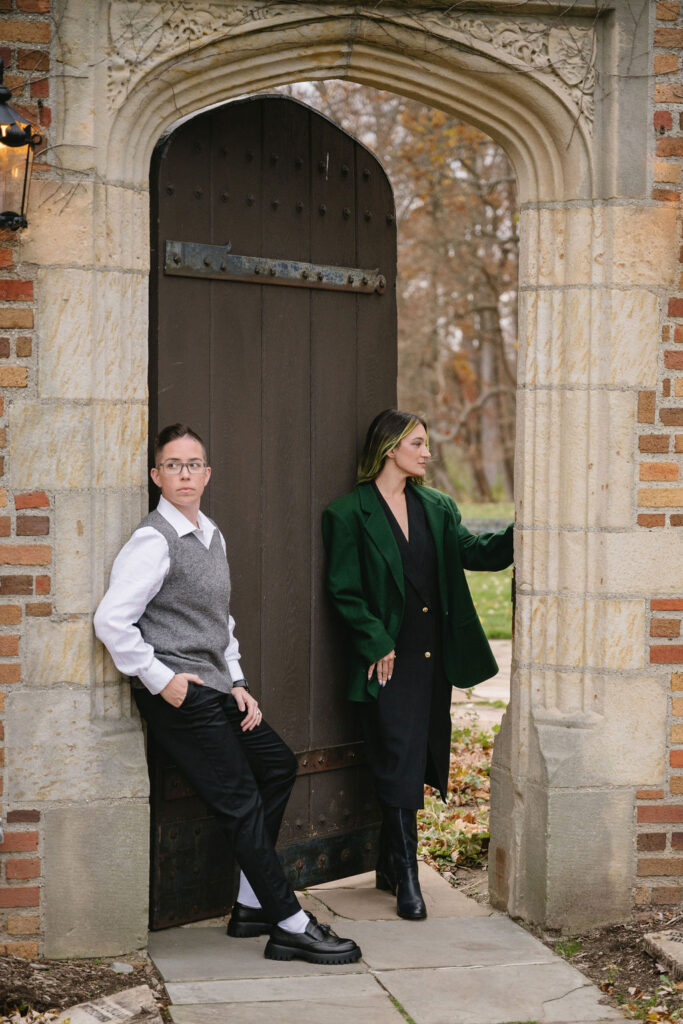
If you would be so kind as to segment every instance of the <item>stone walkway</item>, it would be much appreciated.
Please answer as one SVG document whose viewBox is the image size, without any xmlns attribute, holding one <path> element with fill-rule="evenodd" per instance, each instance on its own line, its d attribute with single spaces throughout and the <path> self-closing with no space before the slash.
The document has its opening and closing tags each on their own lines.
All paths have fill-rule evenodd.
<svg viewBox="0 0 683 1024">
<path fill-rule="evenodd" d="M 403 1024 L 406 1016 L 417 1024 L 497 1024 L 520 1022 L 567 1024 L 622 1020 L 619 1012 L 603 1003 L 601 992 L 585 977 L 507 917 L 462 895 L 430 868 L 420 864 L 421 880 L 429 915 L 423 922 L 407 922 L 396 918 L 394 897 L 374 889 L 374 875 L 361 875 L 309 889 L 301 898 L 304 906 L 342 935 L 353 937 L 362 947 L 363 959 L 355 964 L 337 967 L 270 961 L 262 957 L 266 938 L 232 939 L 225 935 L 225 922 L 213 921 L 151 934 L 149 952 L 164 978 L 172 1002 L 171 1017 L 178 1024 Z"/>
</svg>

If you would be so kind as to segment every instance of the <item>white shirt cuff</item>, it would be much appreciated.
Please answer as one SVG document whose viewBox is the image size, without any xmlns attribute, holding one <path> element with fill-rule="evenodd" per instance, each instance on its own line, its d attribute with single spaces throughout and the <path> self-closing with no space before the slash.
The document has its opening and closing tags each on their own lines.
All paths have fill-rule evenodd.
<svg viewBox="0 0 683 1024">
<path fill-rule="evenodd" d="M 172 679 L 175 674 L 172 670 L 155 658 L 149 668 L 139 673 L 139 677 L 145 686 L 151 693 L 156 694 L 160 693 Z"/>
<path fill-rule="evenodd" d="M 243 680 L 245 678 L 240 663 L 240 658 L 229 660 L 228 659 L 227 664 L 230 677 L 233 683 Z"/>
</svg>

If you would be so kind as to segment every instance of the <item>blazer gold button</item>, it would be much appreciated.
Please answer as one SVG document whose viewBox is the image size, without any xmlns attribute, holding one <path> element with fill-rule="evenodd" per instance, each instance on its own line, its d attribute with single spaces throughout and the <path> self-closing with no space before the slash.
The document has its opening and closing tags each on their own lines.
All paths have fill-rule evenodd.
<svg viewBox="0 0 683 1024">
<path fill-rule="evenodd" d="M 427 613 L 429 610 L 430 609 L 426 606 L 422 608 L 423 613 Z"/>
<path fill-rule="evenodd" d="M 430 658 L 431 656 L 431 652 L 427 651 L 426 653 L 425 651 L 425 658 Z"/>
</svg>

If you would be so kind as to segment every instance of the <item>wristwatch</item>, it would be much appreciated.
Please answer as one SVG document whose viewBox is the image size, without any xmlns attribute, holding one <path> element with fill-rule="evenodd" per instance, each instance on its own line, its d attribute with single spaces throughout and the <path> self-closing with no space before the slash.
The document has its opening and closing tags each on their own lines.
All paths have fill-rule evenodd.
<svg viewBox="0 0 683 1024">
<path fill-rule="evenodd" d="M 233 688 L 243 688 L 249 692 L 250 692 L 250 689 L 246 680 L 247 679 L 242 679 L 233 682 Z"/>
</svg>

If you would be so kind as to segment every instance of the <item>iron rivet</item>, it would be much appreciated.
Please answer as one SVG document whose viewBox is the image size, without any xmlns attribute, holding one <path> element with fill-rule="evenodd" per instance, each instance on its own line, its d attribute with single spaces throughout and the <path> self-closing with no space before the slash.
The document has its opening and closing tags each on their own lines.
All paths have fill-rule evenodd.
<svg viewBox="0 0 683 1024">
<path fill-rule="evenodd" d="M 229 199 L 229 194 L 227 191 L 223 190 L 220 194 L 220 198 L 222 202 L 227 202 Z"/>
<path fill-rule="evenodd" d="M 344 207 L 342 213 L 343 211 L 343 215 L 344 219 L 349 219 L 351 214 L 350 208 L 346 207 Z"/>
<path fill-rule="evenodd" d="M 324 276 L 323 272 L 319 271 L 317 274 L 317 278 L 319 281 L 323 281 L 324 280 Z"/>
<path fill-rule="evenodd" d="M 364 275 L 362 278 L 362 283 L 363 285 L 367 285 L 368 284 L 368 280 L 367 276 Z"/>
<path fill-rule="evenodd" d="M 380 290 L 383 290 L 386 286 L 386 279 L 384 275 L 380 275 L 378 279 L 378 286 Z"/>
<path fill-rule="evenodd" d="M 276 154 L 272 154 L 270 158 L 270 161 L 271 165 L 275 165 L 278 161 L 280 157 Z"/>
<path fill-rule="evenodd" d="M 307 270 L 303 270 L 301 274 L 301 277 L 305 280 L 307 280 L 309 276 L 308 272 Z"/>
<path fill-rule="evenodd" d="M 254 151 L 250 149 L 249 148 L 246 152 L 246 159 L 251 162 L 254 158 Z"/>
<path fill-rule="evenodd" d="M 276 276 L 276 268 L 272 266 L 271 265 L 269 272 L 272 277 Z"/>
<path fill-rule="evenodd" d="M 211 261 L 209 257 L 208 256 L 204 258 L 203 262 L 206 267 L 210 267 L 211 265 Z"/>
<path fill-rule="evenodd" d="M 306 758 L 302 761 L 302 764 L 305 768 L 308 764 L 308 759 Z"/>
<path fill-rule="evenodd" d="M 354 283 L 354 279 L 352 274 L 349 274 L 347 280 L 349 284 L 353 284 Z"/>
<path fill-rule="evenodd" d="M 296 205 L 296 209 L 299 213 L 300 212 L 304 209 L 304 203 L 301 201 L 297 201 Z"/>
<path fill-rule="evenodd" d="M 254 274 L 256 275 L 260 275 L 261 271 L 260 265 L 259 267 L 258 265 L 254 267 Z"/>
<path fill-rule="evenodd" d="M 321 173 L 323 173 L 328 169 L 328 165 L 326 161 L 321 159 L 319 162 L 319 169 Z"/>
<path fill-rule="evenodd" d="M 247 197 L 247 202 L 249 206 L 253 206 L 255 202 L 255 198 L 253 194 L 249 194 Z"/>
<path fill-rule="evenodd" d="M 174 194 L 174 186 L 170 185 L 169 184 L 166 188 L 166 192 L 169 196 Z"/>
<path fill-rule="evenodd" d="M 323 215 L 326 213 L 326 209 L 327 209 L 325 204 L 320 204 L 319 209 L 320 214 Z"/>
<path fill-rule="evenodd" d="M 370 170 L 368 168 L 364 168 L 362 173 L 365 180 L 367 180 L 370 178 L 371 174 Z"/>
<path fill-rule="evenodd" d="M 390 213 L 386 215 L 386 220 L 387 224 L 392 225 L 393 225 L 395 221 L 395 217 L 393 213 Z"/>
<path fill-rule="evenodd" d="M 225 271 L 226 269 L 226 265 L 223 261 L 220 265 L 220 269 L 221 271 Z"/>
<path fill-rule="evenodd" d="M 302 157 L 297 157 L 295 161 L 295 167 L 300 170 L 303 166 L 304 162 Z"/>
<path fill-rule="evenodd" d="M 318 759 L 318 764 L 323 764 L 324 762 L 324 758 L 323 756 L 319 756 Z"/>
<path fill-rule="evenodd" d="M 367 209 L 364 213 L 364 220 L 368 222 L 372 220 L 372 213 L 368 210 Z"/>
<path fill-rule="evenodd" d="M 173 262 L 178 266 L 181 262 L 181 258 L 179 254 L 175 254 L 173 257 Z"/>
<path fill-rule="evenodd" d="M 280 200 L 276 199 L 271 202 L 272 209 L 276 211 L 280 204 Z"/>
<path fill-rule="evenodd" d="M 194 197 L 200 199 L 203 194 L 203 189 L 200 187 L 198 187 L 193 190 L 193 195 L 196 196 Z"/>
<path fill-rule="evenodd" d="M 347 177 L 349 173 L 349 169 L 348 165 L 344 164 L 341 167 L 341 173 L 343 177 Z"/>
</svg>

